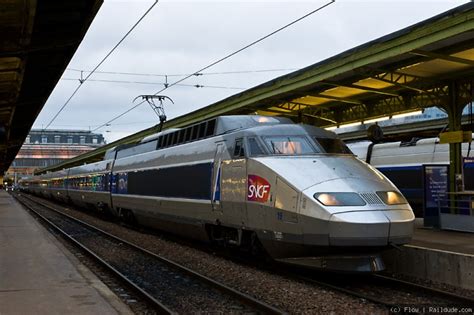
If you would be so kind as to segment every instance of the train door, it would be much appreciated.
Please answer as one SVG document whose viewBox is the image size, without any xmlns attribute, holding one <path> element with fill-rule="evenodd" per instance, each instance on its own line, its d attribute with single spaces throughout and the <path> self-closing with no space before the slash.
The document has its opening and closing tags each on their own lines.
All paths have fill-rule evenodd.
<svg viewBox="0 0 474 315">
<path fill-rule="evenodd" d="M 230 224 L 239 225 L 245 224 L 247 221 L 247 209 L 246 205 L 247 189 L 247 165 L 245 155 L 245 148 L 243 138 L 236 138 L 231 154 L 231 159 L 225 161 L 222 165 L 221 182 L 226 184 L 222 186 L 221 194 L 223 209 Z"/>
<path fill-rule="evenodd" d="M 222 211 L 221 196 L 221 182 L 222 162 L 223 156 L 225 149 L 224 143 L 218 143 L 216 149 L 214 160 L 213 170 L 212 185 L 212 211 Z"/>
</svg>

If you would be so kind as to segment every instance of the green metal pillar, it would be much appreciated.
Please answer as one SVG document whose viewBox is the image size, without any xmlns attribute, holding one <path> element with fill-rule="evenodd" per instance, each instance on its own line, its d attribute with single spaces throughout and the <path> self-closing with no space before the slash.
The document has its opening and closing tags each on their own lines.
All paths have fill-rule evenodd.
<svg viewBox="0 0 474 315">
<path fill-rule="evenodd" d="M 461 123 L 462 113 L 465 104 L 460 96 L 460 87 L 458 82 L 451 82 L 449 89 L 449 103 L 446 109 L 448 114 L 449 131 L 462 131 L 462 127 Z M 450 187 L 450 191 L 453 192 L 457 191 L 456 182 L 456 176 L 462 173 L 462 143 L 449 143 L 450 163 L 449 171 Z"/>
</svg>

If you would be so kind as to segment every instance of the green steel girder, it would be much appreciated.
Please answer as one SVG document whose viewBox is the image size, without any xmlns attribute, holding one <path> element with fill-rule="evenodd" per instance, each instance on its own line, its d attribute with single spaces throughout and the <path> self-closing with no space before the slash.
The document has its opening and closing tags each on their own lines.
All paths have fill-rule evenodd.
<svg viewBox="0 0 474 315">
<path fill-rule="evenodd" d="M 276 106 L 276 107 L 287 110 L 294 111 L 301 111 L 307 107 L 313 105 L 303 103 L 291 102 L 286 102 L 286 103 L 279 105 Z"/>
<path fill-rule="evenodd" d="M 305 114 L 316 115 L 326 119 L 334 120 L 339 123 L 361 121 L 371 117 L 387 116 L 412 110 L 435 106 L 441 107 L 448 102 L 449 98 L 447 85 L 442 87 L 433 89 L 430 93 L 416 94 L 405 94 L 402 96 L 388 98 L 384 98 L 372 103 L 363 104 L 358 106 L 336 106 L 331 109 L 327 109 L 323 112 L 321 108 L 311 108 L 309 107 L 302 111 Z"/>
</svg>

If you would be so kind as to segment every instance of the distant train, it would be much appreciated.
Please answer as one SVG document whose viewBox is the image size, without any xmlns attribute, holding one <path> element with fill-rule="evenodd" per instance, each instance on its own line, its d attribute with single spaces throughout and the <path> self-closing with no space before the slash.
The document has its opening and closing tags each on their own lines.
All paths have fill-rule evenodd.
<svg viewBox="0 0 474 315">
<path fill-rule="evenodd" d="M 290 119 L 259 116 L 222 116 L 180 129 L 170 129 L 145 138 L 138 145 L 120 146 L 108 151 L 102 161 L 35 177 L 21 182 L 22 189 L 51 198 L 109 212 L 124 220 L 197 239 L 237 246 L 256 252 L 263 249 L 273 258 L 279 261 L 312 267 L 343 271 L 374 272 L 384 268 L 379 254 L 381 250 L 409 242 L 412 236 L 414 215 L 409 205 L 398 189 L 377 170 L 356 158 L 347 147 L 334 133 L 311 126 L 293 124 Z"/>
<path fill-rule="evenodd" d="M 449 165 L 449 144 L 439 144 L 439 138 L 429 138 L 416 140 L 409 142 L 395 142 L 375 144 L 371 147 L 371 141 L 365 141 L 350 143 L 348 145 L 352 152 L 360 158 L 375 167 L 391 180 L 400 190 L 407 199 L 414 210 L 417 217 L 423 217 L 423 165 L 430 164 L 442 164 Z M 474 167 L 468 164 L 464 170 L 464 180 L 465 190 L 474 190 Z M 462 145 L 462 153 L 465 158 L 468 154 L 468 142 Z M 470 152 L 470 157 L 474 156 L 474 152 Z M 472 144 L 472 151 L 474 151 L 474 144 Z"/>
</svg>

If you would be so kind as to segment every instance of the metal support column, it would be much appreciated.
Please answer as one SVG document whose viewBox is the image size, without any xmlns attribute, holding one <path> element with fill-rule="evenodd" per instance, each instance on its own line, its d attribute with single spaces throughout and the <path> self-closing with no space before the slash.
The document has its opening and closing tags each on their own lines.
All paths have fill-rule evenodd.
<svg viewBox="0 0 474 315">
<path fill-rule="evenodd" d="M 446 109 L 448 116 L 449 127 L 449 131 L 462 131 L 461 119 L 462 117 L 462 111 L 465 105 L 460 96 L 460 87 L 458 82 L 451 82 L 449 86 L 449 104 L 447 104 Z M 462 174 L 462 143 L 449 143 L 450 163 L 449 172 L 450 186 L 450 191 L 453 192 L 457 191 L 456 182 L 457 178 L 456 177 L 457 175 Z"/>
</svg>

